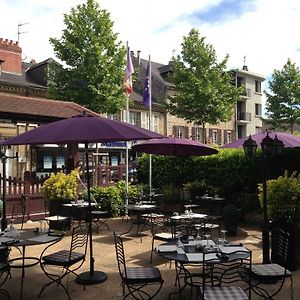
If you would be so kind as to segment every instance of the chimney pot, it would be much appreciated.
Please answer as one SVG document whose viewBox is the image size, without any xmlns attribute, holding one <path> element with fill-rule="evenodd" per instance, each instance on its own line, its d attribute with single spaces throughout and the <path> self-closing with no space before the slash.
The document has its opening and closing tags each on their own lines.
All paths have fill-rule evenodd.
<svg viewBox="0 0 300 300">
<path fill-rule="evenodd" d="M 140 56 L 141 50 L 138 50 L 137 52 L 137 56 L 138 66 L 140 66 L 141 59 Z"/>
</svg>

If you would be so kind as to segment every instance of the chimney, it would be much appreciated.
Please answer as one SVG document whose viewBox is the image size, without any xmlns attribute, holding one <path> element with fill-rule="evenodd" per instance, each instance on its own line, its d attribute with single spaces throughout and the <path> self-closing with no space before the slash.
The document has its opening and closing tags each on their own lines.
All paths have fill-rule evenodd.
<svg viewBox="0 0 300 300">
<path fill-rule="evenodd" d="M 140 66 L 141 59 L 140 56 L 141 50 L 138 50 L 137 53 L 137 58 L 138 66 Z"/>
<path fill-rule="evenodd" d="M 5 63 L 3 62 L 5 61 L 0 59 L 0 75 L 1 77 L 2 69 L 2 63 Z"/>
<path fill-rule="evenodd" d="M 248 71 L 248 67 L 245 65 L 244 64 L 242 68 L 244 71 Z"/>
<path fill-rule="evenodd" d="M 14 42 L 11 40 L 0 38 L 0 61 L 4 61 L 1 64 L 2 68 L 2 72 L 12 73 L 21 75 L 22 73 L 22 63 L 21 58 L 22 50 L 19 46 L 18 42 Z"/>
<path fill-rule="evenodd" d="M 248 71 L 248 68 L 246 64 L 246 54 L 244 57 L 243 63 L 243 67 L 241 68 L 245 71 Z"/>
</svg>

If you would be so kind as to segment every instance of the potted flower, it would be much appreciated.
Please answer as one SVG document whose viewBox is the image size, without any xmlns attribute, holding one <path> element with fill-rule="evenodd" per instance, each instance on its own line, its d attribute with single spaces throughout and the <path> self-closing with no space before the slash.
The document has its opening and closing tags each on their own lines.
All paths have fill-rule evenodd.
<svg viewBox="0 0 300 300">
<path fill-rule="evenodd" d="M 60 214 L 62 207 L 62 203 L 69 203 L 76 200 L 77 196 L 77 183 L 78 171 L 74 170 L 69 174 L 65 174 L 61 171 L 55 174 L 53 172 L 51 175 L 43 184 L 42 188 L 42 192 L 47 205 L 48 205 L 49 213 L 50 216 Z"/>
<path fill-rule="evenodd" d="M 224 227 L 227 232 L 228 235 L 231 236 L 236 236 L 237 234 L 238 223 L 240 219 L 240 212 L 237 206 L 236 206 L 232 204 L 229 204 L 225 206 L 222 213 L 224 223 Z"/>
<path fill-rule="evenodd" d="M 295 172 L 293 172 L 290 176 L 286 170 L 283 176 L 280 176 L 276 179 L 267 180 L 267 208 L 268 218 L 272 224 L 272 229 L 281 228 L 290 233 L 290 239 L 288 253 L 288 267 L 291 271 L 297 269 L 300 265 L 300 238 L 299 240 L 300 232 L 300 175 Z M 263 192 L 262 185 L 260 183 L 259 188 L 259 199 L 262 204 Z M 276 254 L 272 253 L 273 262 Z M 281 263 L 278 260 L 277 263 Z"/>
</svg>

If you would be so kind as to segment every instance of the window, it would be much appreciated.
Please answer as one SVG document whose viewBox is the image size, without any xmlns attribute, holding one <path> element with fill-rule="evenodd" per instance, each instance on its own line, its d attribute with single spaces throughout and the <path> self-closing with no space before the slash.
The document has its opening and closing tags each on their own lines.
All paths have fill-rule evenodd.
<svg viewBox="0 0 300 300">
<path fill-rule="evenodd" d="M 141 126 L 141 113 L 139 112 L 134 112 L 130 111 L 129 114 L 129 123 L 134 125 L 142 127 Z"/>
<path fill-rule="evenodd" d="M 149 129 L 149 114 L 145 112 L 142 112 L 141 115 L 141 127 L 147 129 Z"/>
<path fill-rule="evenodd" d="M 231 143 L 232 141 L 232 131 L 230 130 L 224 130 L 224 144 Z"/>
<path fill-rule="evenodd" d="M 43 158 L 43 168 L 46 169 L 52 169 L 53 165 L 52 167 L 53 159 L 51 155 L 44 155 Z"/>
<path fill-rule="evenodd" d="M 180 126 L 173 126 L 173 133 L 174 137 L 181 138 L 187 138 L 188 134 L 188 127 Z"/>
<path fill-rule="evenodd" d="M 120 118 L 119 114 L 107 114 L 107 118 L 112 120 L 116 120 L 119 121 L 120 119 Z"/>
<path fill-rule="evenodd" d="M 258 126 L 255 127 L 255 132 L 258 133 L 262 131 L 262 127 Z"/>
<path fill-rule="evenodd" d="M 243 137 L 244 127 L 242 125 L 238 125 L 237 129 L 238 135 L 238 139 Z"/>
<path fill-rule="evenodd" d="M 262 114 L 262 105 L 257 103 L 255 105 L 255 115 L 257 116 L 261 116 Z"/>
<path fill-rule="evenodd" d="M 152 127 L 153 131 L 159 133 L 159 129 L 160 125 L 159 127 L 160 122 L 160 118 L 158 116 L 154 115 L 152 117 L 152 125 L 153 123 Z"/>
<path fill-rule="evenodd" d="M 261 82 L 256 80 L 255 81 L 255 92 L 260 93 L 261 93 Z"/>
<path fill-rule="evenodd" d="M 218 134 L 217 130 L 212 130 L 212 135 L 211 139 L 212 137 L 212 142 L 213 144 L 217 144 L 218 142 Z"/>
<path fill-rule="evenodd" d="M 202 131 L 203 129 L 199 127 L 193 127 L 192 130 L 192 139 L 195 140 L 203 142 L 202 141 Z"/>
<path fill-rule="evenodd" d="M 65 166 L 65 157 L 63 156 L 57 156 L 56 163 L 56 168 L 63 169 Z"/>
</svg>

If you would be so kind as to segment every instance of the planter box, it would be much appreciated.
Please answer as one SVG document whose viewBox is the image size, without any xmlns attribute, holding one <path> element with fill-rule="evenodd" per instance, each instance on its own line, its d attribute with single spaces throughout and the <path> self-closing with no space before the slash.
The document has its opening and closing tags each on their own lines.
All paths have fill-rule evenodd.
<svg viewBox="0 0 300 300">
<path fill-rule="evenodd" d="M 282 223 L 278 223 L 274 222 L 273 224 L 272 222 L 272 229 L 279 228 L 283 229 L 284 230 L 290 234 L 290 238 L 288 250 L 287 265 L 286 267 L 291 271 L 297 270 L 300 266 L 300 222 L 299 222 L 292 224 Z M 274 254 L 272 251 L 272 262 L 278 263 L 279 264 L 284 265 L 284 263 L 277 257 L 275 252 Z"/>
</svg>

